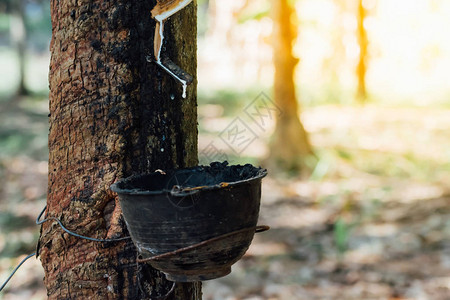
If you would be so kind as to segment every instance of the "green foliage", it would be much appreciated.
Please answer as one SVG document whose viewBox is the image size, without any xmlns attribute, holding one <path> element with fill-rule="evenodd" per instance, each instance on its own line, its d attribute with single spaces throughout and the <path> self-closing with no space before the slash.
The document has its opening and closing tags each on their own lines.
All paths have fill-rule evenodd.
<svg viewBox="0 0 450 300">
<path fill-rule="evenodd" d="M 0 212 L 0 226 L 5 232 L 9 232 L 18 231 L 25 228 L 35 225 L 34 221 L 29 218 L 25 216 L 18 216 L 12 213 L 7 211 L 8 212 Z"/>
<path fill-rule="evenodd" d="M 27 33 L 27 41 L 29 48 L 41 51 L 48 49 L 48 44 L 51 34 L 51 28 L 50 6 L 47 1 L 25 1 L 25 22 Z M 10 15 L 14 9 L 12 5 L 14 3 L 3 0 L 0 0 L 0 34 L 4 33 L 5 35 L 9 35 L 10 23 Z"/>
<path fill-rule="evenodd" d="M 340 216 L 336 221 L 334 225 L 334 238 L 337 249 L 339 254 L 342 255 L 347 251 L 348 247 L 348 242 L 351 228 L 349 224 L 347 224 Z"/>
<path fill-rule="evenodd" d="M 9 15 L 0 13 L 0 33 L 3 32 L 7 32 L 9 29 Z"/>
<path fill-rule="evenodd" d="M 47 118 L 47 111 L 38 111 L 38 107 L 42 105 L 46 105 L 47 102 L 41 98 L 23 98 L 20 108 L 11 100 L 13 102 L 0 103 L 0 117 L 2 121 L 2 125 L 0 128 L 0 159 L 5 159 L 19 155 L 24 155 L 34 157 L 40 160 L 46 160 L 48 157 L 47 143 L 48 139 Z"/>
<path fill-rule="evenodd" d="M 35 5 L 33 7 L 33 14 L 29 13 L 27 16 L 27 28 L 29 32 L 38 32 L 45 33 L 49 37 L 51 33 L 51 28 L 50 5 L 43 5 L 39 6 Z"/>
<path fill-rule="evenodd" d="M 329 172 L 332 167 L 332 161 L 329 156 L 324 153 L 321 154 L 323 155 L 319 155 L 319 159 L 315 165 L 311 165 L 313 171 L 312 172 L 309 179 L 311 180 L 318 181 L 323 180 Z"/>
<path fill-rule="evenodd" d="M 265 17 L 269 16 L 270 11 L 269 8 L 261 7 L 260 10 L 254 11 L 250 13 L 246 14 L 241 14 L 238 20 L 239 23 L 244 23 L 250 20 L 259 20 Z"/>
<path fill-rule="evenodd" d="M 339 157 L 347 161 L 351 161 L 353 157 L 354 156 L 350 153 L 351 152 L 345 149 L 336 149 L 336 152 Z"/>
<path fill-rule="evenodd" d="M 6 211 L 8 212 L 0 212 L 0 222 L 1 234 L 8 234 L 9 238 L 4 240 L 7 242 L 0 249 L 0 257 L 16 257 L 18 253 L 29 253 L 33 251 L 35 247 L 35 241 L 37 237 L 37 231 L 33 234 L 29 232 L 29 228 L 35 228 L 35 221 L 26 216 L 19 216 L 14 213 Z"/>
<path fill-rule="evenodd" d="M 247 5 L 239 14 L 238 19 L 238 23 L 244 23 L 250 20 L 259 20 L 270 15 L 270 11 L 271 5 L 270 1 L 266 0 L 259 0 L 257 5 Z"/>
<path fill-rule="evenodd" d="M 198 101 L 199 105 L 206 104 L 213 104 L 220 105 L 225 108 L 224 112 L 226 116 L 234 116 L 238 115 L 241 111 L 243 109 L 252 102 L 255 97 L 261 93 L 261 89 L 258 87 L 253 87 L 245 90 L 223 89 L 215 90 L 199 89 L 198 94 Z"/>
</svg>

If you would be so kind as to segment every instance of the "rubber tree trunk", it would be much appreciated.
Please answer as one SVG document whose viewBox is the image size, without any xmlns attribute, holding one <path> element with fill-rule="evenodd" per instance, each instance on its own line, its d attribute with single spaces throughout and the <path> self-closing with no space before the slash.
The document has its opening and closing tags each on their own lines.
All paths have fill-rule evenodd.
<svg viewBox="0 0 450 300">
<path fill-rule="evenodd" d="M 364 22 L 366 18 L 367 13 L 363 5 L 363 0 L 358 0 L 358 40 L 360 52 L 359 55 L 359 59 L 356 71 L 358 80 L 357 95 L 357 100 L 362 103 L 365 103 L 367 99 L 366 80 L 367 67 L 368 51 L 368 39 L 366 30 L 364 26 Z"/>
<path fill-rule="evenodd" d="M 10 34 L 12 42 L 17 54 L 19 67 L 19 82 L 16 93 L 18 95 L 27 95 L 28 91 L 26 87 L 26 69 L 25 71 L 26 62 L 25 64 L 27 34 L 25 20 L 25 13 L 24 0 L 16 0 L 12 2 L 10 18 Z"/>
<path fill-rule="evenodd" d="M 271 158 L 280 168 L 291 170 L 301 171 L 306 169 L 305 159 L 313 154 L 308 138 L 308 136 L 299 118 L 299 109 L 296 97 L 296 90 L 294 80 L 294 73 L 298 60 L 293 55 L 293 47 L 296 37 L 296 30 L 292 21 L 294 18 L 294 10 L 289 0 L 272 0 L 273 23 L 274 25 L 273 36 L 273 51 L 275 69 L 274 86 L 274 98 L 277 105 L 282 111 L 281 116 L 277 118 L 275 131 L 273 141 L 271 144 Z"/>
<path fill-rule="evenodd" d="M 111 1 L 105 0 L 51 0 L 52 33 L 50 73 L 50 91 L 49 172 L 47 216 L 56 216 L 70 229 L 82 235 L 98 238 L 116 238 L 128 235 L 116 195 L 109 190 L 109 186 L 120 178 L 143 172 L 197 165 L 197 137 L 196 82 L 188 87 L 187 98 L 182 100 L 182 87 L 157 65 L 146 60 L 153 52 L 155 22 L 149 15 L 156 1 L 126 0 Z M 64 233 L 56 223 L 48 222 L 42 226 L 38 251 L 45 273 L 44 279 L 49 299 L 154 299 L 166 293 L 173 285 L 161 274 L 147 265 L 136 265 L 137 252 L 132 242 L 104 243 L 87 241 Z M 164 50 L 173 61 L 195 77 L 196 73 L 196 4 L 192 4 L 175 15 L 166 23 Z M 175 292 L 167 299 L 201 299 L 201 283 L 176 284 Z"/>
</svg>

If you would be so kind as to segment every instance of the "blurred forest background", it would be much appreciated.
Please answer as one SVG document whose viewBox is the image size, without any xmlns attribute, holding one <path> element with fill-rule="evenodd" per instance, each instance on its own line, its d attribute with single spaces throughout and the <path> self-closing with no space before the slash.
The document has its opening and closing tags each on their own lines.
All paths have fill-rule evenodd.
<svg viewBox="0 0 450 300">
<path fill-rule="evenodd" d="M 450 300 L 450 38 L 450 2 L 446 0 L 233 0 L 198 0 L 199 159 L 201 163 L 226 159 L 232 163 L 250 162 L 268 167 L 270 175 L 264 180 L 260 223 L 270 225 L 273 229 L 257 236 L 245 257 L 235 265 L 231 275 L 204 284 L 204 299 L 385 299 Z M 48 0 L 0 0 L 0 207 L 0 283 L 25 255 L 34 252 L 39 229 L 33 222 L 45 204 L 47 183 L 48 85 L 47 79 L 51 30 Z M 47 299 L 42 282 L 43 272 L 38 260 L 29 260 L 0 295 L 1 300 L 24 299 Z"/>
</svg>

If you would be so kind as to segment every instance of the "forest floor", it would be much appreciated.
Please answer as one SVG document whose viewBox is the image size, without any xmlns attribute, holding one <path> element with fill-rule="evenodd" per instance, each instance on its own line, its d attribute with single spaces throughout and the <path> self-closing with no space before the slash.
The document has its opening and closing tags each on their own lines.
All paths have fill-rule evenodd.
<svg viewBox="0 0 450 300">
<path fill-rule="evenodd" d="M 271 225 L 271 230 L 256 235 L 251 247 L 242 260 L 233 266 L 233 272 L 226 277 L 204 283 L 204 300 L 273 299 L 318 299 L 349 300 L 353 299 L 426 300 L 450 300 L 450 139 L 450 110 L 406 107 L 381 107 L 370 105 L 365 107 L 325 106 L 307 108 L 301 116 L 320 161 L 310 177 L 304 178 L 269 170 L 269 176 L 263 180 L 263 193 L 259 224 Z M 45 204 L 47 173 L 47 101 L 30 98 L 14 102 L 0 101 L 0 235 L 0 283 L 4 280 L 12 269 L 25 255 L 33 252 L 37 241 L 39 228 L 34 225 L 34 220 Z M 0 296 L 1 300 L 34 300 L 47 299 L 42 283 L 43 273 L 38 260 L 30 259 L 18 272 Z M 214 142 L 222 149 L 220 134 L 236 116 L 227 116 L 219 104 L 199 106 L 200 150 Z M 258 133 L 258 137 L 240 157 L 232 155 L 229 149 L 223 148 L 231 162 L 258 161 L 266 154 L 268 135 Z"/>
</svg>

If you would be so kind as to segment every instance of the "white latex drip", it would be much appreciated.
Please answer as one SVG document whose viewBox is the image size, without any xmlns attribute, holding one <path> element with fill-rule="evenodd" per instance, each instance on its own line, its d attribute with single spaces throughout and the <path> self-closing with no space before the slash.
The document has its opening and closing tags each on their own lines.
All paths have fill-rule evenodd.
<svg viewBox="0 0 450 300">
<path fill-rule="evenodd" d="M 159 65 L 176 79 L 182 84 L 183 91 L 182 95 L 183 99 L 187 97 L 187 82 L 179 77 L 169 69 L 162 64 L 161 59 L 161 53 L 163 45 L 164 35 L 164 21 L 169 17 L 185 7 L 193 0 L 184 0 L 179 3 L 173 10 L 169 11 L 166 12 L 160 15 L 155 16 L 155 18 L 160 24 L 159 32 L 161 41 L 160 44 L 158 51 L 157 58 L 157 64 Z"/>
<path fill-rule="evenodd" d="M 183 98 L 185 99 L 187 95 L 187 87 L 186 80 L 183 84 L 183 89 L 182 98 Z"/>
<path fill-rule="evenodd" d="M 183 88 L 183 92 L 182 97 L 185 98 L 186 98 L 187 88 L 187 82 L 184 80 L 180 78 L 174 73 L 160 62 L 161 61 L 157 61 L 158 66 L 159 65 L 172 76 L 181 83 L 182 83 Z"/>
<path fill-rule="evenodd" d="M 164 36 L 164 20 L 160 20 L 160 26 L 159 31 L 160 37 L 161 39 L 159 48 L 157 58 L 157 62 L 160 63 L 161 63 L 161 53 L 163 44 Z"/>
</svg>

